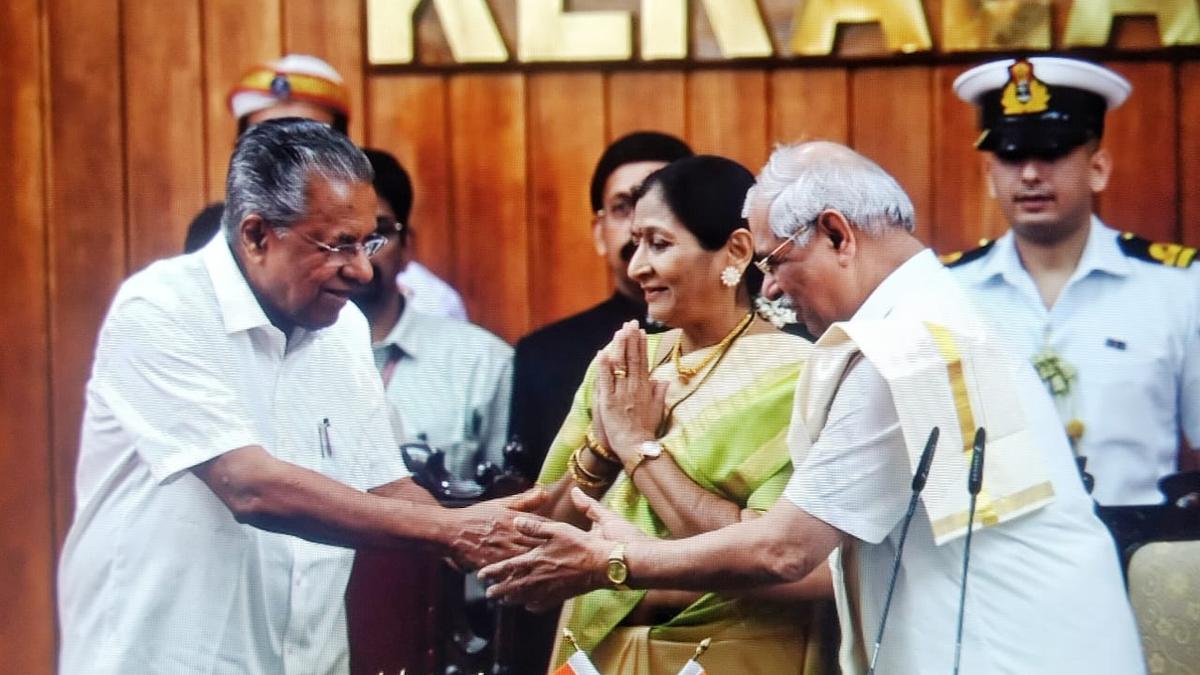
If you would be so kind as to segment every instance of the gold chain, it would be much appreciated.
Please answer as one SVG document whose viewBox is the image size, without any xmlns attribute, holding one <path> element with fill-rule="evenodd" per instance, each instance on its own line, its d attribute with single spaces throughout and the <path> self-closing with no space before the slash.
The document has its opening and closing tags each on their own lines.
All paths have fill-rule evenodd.
<svg viewBox="0 0 1200 675">
<path fill-rule="evenodd" d="M 681 362 L 682 356 L 682 335 L 676 343 L 672 351 L 672 359 L 677 373 L 681 382 L 685 385 L 689 383 L 690 379 L 706 368 L 711 363 L 726 352 L 733 342 L 745 329 L 754 317 L 755 313 L 751 312 L 744 317 L 733 329 L 728 335 L 723 338 L 701 362 L 693 367 L 684 367 Z"/>
</svg>

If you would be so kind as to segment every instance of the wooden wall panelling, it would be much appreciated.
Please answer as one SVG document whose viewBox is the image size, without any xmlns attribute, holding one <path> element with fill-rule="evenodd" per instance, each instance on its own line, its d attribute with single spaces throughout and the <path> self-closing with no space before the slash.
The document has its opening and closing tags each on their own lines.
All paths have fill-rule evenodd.
<svg viewBox="0 0 1200 675">
<path fill-rule="evenodd" d="M 828 140 L 846 143 L 849 139 L 848 110 L 848 75 L 845 68 L 837 67 L 780 68 L 770 73 L 770 107 L 771 121 L 768 142 L 773 145 L 777 143 L 791 143 L 807 140 Z"/>
<path fill-rule="evenodd" d="M 52 434 L 52 452 L 55 471 L 55 540 L 61 544 L 72 518 L 75 465 L 83 406 L 84 385 L 89 374 L 97 330 L 126 269 L 125 183 L 120 10 L 118 0 L 48 0 L 46 4 L 48 20 L 49 170 L 47 206 Z"/>
<path fill-rule="evenodd" d="M 609 142 L 631 132 L 642 130 L 655 130 L 671 134 L 681 138 L 686 137 L 686 75 L 680 71 L 617 71 L 608 76 L 607 108 L 608 138 Z"/>
<path fill-rule="evenodd" d="M 447 126 L 447 80 L 443 75 L 418 75 L 388 74 L 374 76 L 367 81 L 367 100 L 366 123 L 367 145 L 393 154 L 408 172 L 414 186 L 414 206 L 409 220 L 417 236 L 413 240 L 416 259 L 447 281 L 455 278 L 454 255 L 455 232 L 452 226 L 450 208 L 451 191 L 449 130 Z"/>
<path fill-rule="evenodd" d="M 1200 62 L 1186 62 L 1179 65 L 1176 89 L 1179 94 L 1178 110 L 1179 114 L 1179 140 L 1176 146 L 1178 155 L 1178 175 L 1177 188 L 1179 196 L 1180 240 L 1191 246 L 1200 246 Z"/>
<path fill-rule="evenodd" d="M 530 328 L 534 328 L 577 312 L 607 297 L 613 287 L 606 267 L 595 251 L 589 195 L 590 180 L 595 163 L 605 148 L 605 101 L 603 76 L 599 73 L 551 73 L 531 74 L 528 78 L 528 187 L 530 217 L 528 227 Z"/>
<path fill-rule="evenodd" d="M 201 72 L 200 3 L 194 0 L 187 2 L 126 2 L 123 9 L 128 222 L 128 272 L 134 272 L 156 259 L 181 253 L 187 226 L 205 200 L 204 107 Z"/>
<path fill-rule="evenodd" d="M 526 95 L 524 75 L 514 73 L 454 75 L 450 81 L 450 118 L 453 186 L 452 195 L 456 250 L 456 281 L 473 320 L 512 343 L 529 329 L 527 250 L 526 147 Z"/>
<path fill-rule="evenodd" d="M 985 154 L 975 149 L 973 143 L 979 135 L 977 108 L 962 101 L 953 93 L 952 84 L 956 77 L 972 66 L 935 66 L 933 73 L 932 93 L 933 137 L 931 194 L 932 210 L 925 220 L 918 222 L 918 234 L 941 254 L 975 248 L 983 238 L 994 238 L 1006 231 L 1007 225 L 994 199 L 989 195 L 986 181 Z"/>
<path fill-rule="evenodd" d="M 8 672 L 47 673 L 55 670 L 53 486 L 49 451 L 47 297 L 44 160 L 43 53 L 39 0 L 13 0 L 0 6 L 0 134 L 0 188 L 7 197 L 0 202 L 0 247 L 7 253 L 0 269 L 0 282 L 6 290 L 0 302 L 0 402 L 0 551 L 0 571 L 5 581 L 0 589 L 0 649 Z"/>
<path fill-rule="evenodd" d="M 1179 235 L 1177 227 L 1177 168 L 1174 148 L 1178 142 L 1175 80 L 1172 65 L 1166 62 L 1106 63 L 1133 83 L 1133 93 L 1123 106 L 1108 114 L 1103 144 L 1113 155 L 1113 172 L 1107 188 L 1100 198 L 1100 215 L 1113 229 L 1133 231 L 1152 239 L 1175 241 Z"/>
<path fill-rule="evenodd" d="M 202 9 L 204 112 L 204 133 L 207 174 L 206 202 L 223 200 L 228 163 L 236 137 L 237 124 L 228 108 L 227 97 L 230 90 L 246 71 L 258 63 L 278 58 L 282 52 L 281 17 L 281 0 L 202 0 Z"/>
<path fill-rule="evenodd" d="M 691 73 L 688 80 L 688 139 L 697 153 L 721 155 L 736 160 L 755 173 L 761 168 L 769 152 L 767 124 L 768 93 L 766 72 L 759 70 L 702 70 Z"/>
<path fill-rule="evenodd" d="M 851 74 L 851 139 L 855 149 L 877 162 L 896 178 L 909 195 L 916 209 L 918 234 L 926 243 L 937 239 L 937 225 L 931 218 L 931 154 L 933 150 L 930 119 L 932 75 L 930 66 L 876 67 L 855 68 Z"/>
<path fill-rule="evenodd" d="M 365 28 L 363 24 L 364 9 L 361 2 L 319 0 L 283 0 L 284 51 L 288 53 L 306 53 L 322 58 L 331 64 L 343 77 L 350 93 L 351 109 L 349 129 L 351 137 L 360 142 L 365 138 L 364 97 Z"/>
</svg>

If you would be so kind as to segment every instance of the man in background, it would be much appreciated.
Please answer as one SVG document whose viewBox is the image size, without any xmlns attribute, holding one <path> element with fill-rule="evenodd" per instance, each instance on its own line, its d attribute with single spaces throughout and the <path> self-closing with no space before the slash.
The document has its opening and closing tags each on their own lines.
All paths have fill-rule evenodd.
<svg viewBox="0 0 1200 675">
<path fill-rule="evenodd" d="M 411 302 L 396 286 L 395 279 L 411 263 L 408 237 L 414 192 L 407 173 L 392 155 L 379 150 L 364 149 L 374 171 L 376 199 L 376 233 L 387 241 L 371 261 L 374 277 L 352 298 L 368 319 L 376 366 L 380 369 L 389 406 L 402 423 L 404 431 L 398 441 L 420 440 L 445 451 L 446 468 L 456 478 L 473 479 L 480 462 L 489 461 L 500 467 L 507 437 L 512 348 L 485 329 L 457 319 L 424 313 L 411 307 Z"/>
<path fill-rule="evenodd" d="M 694 154 L 682 140 L 660 132 L 642 131 L 632 133 L 615 141 L 604 151 L 595 168 L 590 185 L 593 236 L 597 254 L 603 258 L 617 287 L 608 299 L 584 311 L 541 328 L 517 341 L 515 356 L 511 432 L 526 448 L 525 473 L 532 477 L 537 475 L 543 458 L 567 414 L 573 397 L 591 360 L 612 338 L 617 328 L 634 318 L 646 326 L 646 307 L 641 288 L 628 276 L 627 267 L 634 248 L 629 237 L 633 207 L 632 192 L 649 174 L 673 161 Z"/>
<path fill-rule="evenodd" d="M 1156 481 L 1180 467 L 1195 467 L 1200 437 L 1200 265 L 1193 265 L 1196 250 L 1175 244 L 1155 243 L 1107 227 L 1095 213 L 1097 198 L 1109 182 L 1113 159 L 1101 145 L 1106 111 L 1119 106 L 1131 92 L 1129 82 L 1110 70 L 1081 60 L 1036 56 L 1029 59 L 992 61 L 964 73 L 953 85 L 959 98 L 978 106 L 982 133 L 976 147 L 987 154 L 987 183 L 1011 229 L 1000 239 L 949 259 L 954 273 L 1013 350 L 1034 367 L 1051 393 L 1075 451 L 1095 480 L 1093 496 L 1102 505 L 1153 504 L 1163 501 Z"/>
</svg>

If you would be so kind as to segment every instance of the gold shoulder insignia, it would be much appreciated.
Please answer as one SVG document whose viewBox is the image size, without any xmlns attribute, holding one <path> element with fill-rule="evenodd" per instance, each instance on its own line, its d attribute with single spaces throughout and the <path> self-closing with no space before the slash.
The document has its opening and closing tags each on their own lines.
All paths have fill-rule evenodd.
<svg viewBox="0 0 1200 675">
<path fill-rule="evenodd" d="M 1193 263 L 1196 257 L 1197 249 L 1174 243 L 1153 242 L 1129 232 L 1125 232 L 1118 236 L 1118 244 L 1124 254 L 1131 257 L 1145 261 L 1170 267 L 1187 268 Z"/>
<path fill-rule="evenodd" d="M 977 248 L 964 251 L 955 252 L 939 256 L 940 262 L 947 267 L 954 267 L 968 263 L 980 258 L 986 255 L 995 242 L 995 240 L 981 239 Z"/>
</svg>

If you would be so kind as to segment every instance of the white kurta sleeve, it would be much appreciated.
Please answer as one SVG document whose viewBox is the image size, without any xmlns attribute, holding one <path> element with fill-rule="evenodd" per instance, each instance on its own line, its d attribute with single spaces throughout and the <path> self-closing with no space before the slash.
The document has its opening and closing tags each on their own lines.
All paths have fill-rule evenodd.
<svg viewBox="0 0 1200 675">
<path fill-rule="evenodd" d="M 887 383 L 869 361 L 861 359 L 848 373 L 833 400 L 827 422 L 801 465 L 796 467 L 785 493 L 785 497 L 810 514 L 843 532 L 869 543 L 879 543 L 891 532 L 904 514 L 910 492 L 911 475 L 898 417 Z"/>
<path fill-rule="evenodd" d="M 96 362 L 90 387 L 103 399 L 122 428 L 131 433 L 136 454 L 146 463 L 154 477 L 162 483 L 190 468 L 238 447 L 263 444 L 249 415 L 253 413 L 235 392 L 233 360 L 221 344 L 205 345 L 205 333 L 179 326 L 167 311 L 144 299 L 136 298 L 116 304 L 103 325 L 98 342 Z"/>
</svg>

